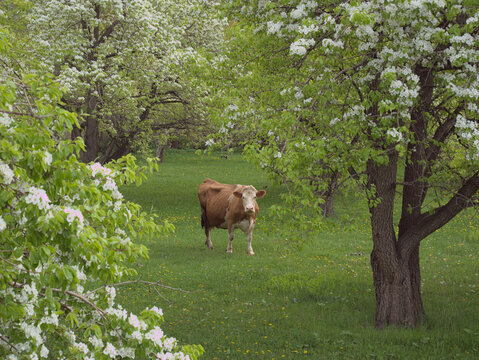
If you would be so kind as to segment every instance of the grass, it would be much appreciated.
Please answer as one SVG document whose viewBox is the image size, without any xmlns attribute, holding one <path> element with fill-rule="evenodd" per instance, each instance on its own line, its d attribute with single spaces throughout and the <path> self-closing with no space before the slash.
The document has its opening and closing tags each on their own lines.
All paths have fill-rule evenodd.
<svg viewBox="0 0 479 360">
<path fill-rule="evenodd" d="M 209 156 L 186 151 L 169 151 L 158 174 L 154 174 L 140 187 L 127 186 L 122 189 L 126 198 L 142 205 L 144 210 L 158 213 L 160 219 L 168 219 L 176 228 L 176 232 L 148 243 L 150 260 L 136 265 L 141 278 L 188 291 L 157 289 L 141 286 L 118 289 L 118 296 L 127 309 L 134 311 L 153 305 L 163 308 L 165 315 L 163 330 L 183 343 L 202 344 L 206 351 L 204 359 L 479 359 L 479 222 L 476 212 L 468 211 L 423 242 L 421 249 L 423 297 L 428 319 L 424 325 L 414 330 L 389 329 L 378 331 L 373 327 L 375 302 L 369 258 L 372 245 L 366 210 L 358 198 L 349 194 L 339 196 L 336 203 L 339 213 L 350 212 L 350 226 L 343 221 L 301 246 L 288 245 L 268 215 L 268 206 L 280 203 L 281 188 L 270 183 L 262 172 L 241 160 L 240 155 L 234 154 L 227 160 L 216 154 Z M 219 229 L 212 231 L 213 251 L 208 250 L 204 244 L 204 233 L 200 225 L 197 186 L 206 176 L 222 182 L 252 184 L 258 189 L 267 188 L 267 196 L 259 200 L 260 212 L 253 238 L 254 257 L 247 256 L 245 235 L 237 230 L 232 254 L 226 254 L 227 232 Z"/>
</svg>

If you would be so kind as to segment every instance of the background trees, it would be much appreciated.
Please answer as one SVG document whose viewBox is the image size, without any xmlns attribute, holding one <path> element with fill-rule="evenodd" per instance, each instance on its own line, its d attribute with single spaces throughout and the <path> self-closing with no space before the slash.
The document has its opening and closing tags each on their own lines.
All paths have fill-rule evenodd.
<svg viewBox="0 0 479 360">
<path fill-rule="evenodd" d="M 26 30 L 29 39 L 27 56 L 40 60 L 40 68 L 55 74 L 56 80 L 68 90 L 62 99 L 67 109 L 81 114 L 80 129 L 72 129 L 72 139 L 80 135 L 85 141 L 85 150 L 81 155 L 83 161 L 88 162 L 97 159 L 103 162 L 120 157 L 149 144 L 166 129 L 182 129 L 205 123 L 200 104 L 206 95 L 206 86 L 197 79 L 201 68 L 209 65 L 209 54 L 221 45 L 221 21 L 217 20 L 215 5 L 201 1 L 103 1 L 99 2 L 81 1 L 70 3 L 53 0 L 32 2 L 29 9 Z"/>
<path fill-rule="evenodd" d="M 164 227 L 158 225 L 135 204 L 124 200 L 116 183 L 140 182 L 145 176 L 143 172 L 154 165 L 138 167 L 131 156 L 104 167 L 97 163 L 88 165 L 78 161 L 74 155 L 83 147 L 82 139 L 62 140 L 64 130 L 70 131 L 79 123 L 75 114 L 65 110 L 58 105 L 62 96 L 59 86 L 51 81 L 51 76 L 24 73 L 17 67 L 14 49 L 10 47 L 8 31 L 0 35 L 0 55 L 2 60 L 0 68 L 0 253 L 0 357 L 11 360 L 22 358 L 90 359 L 133 358 L 163 358 L 186 359 L 188 353 L 193 359 L 203 352 L 200 346 L 180 347 L 174 338 L 167 337 L 159 326 L 163 320 L 162 311 L 155 306 L 146 309 L 137 315 L 128 312 L 115 302 L 115 283 L 125 275 L 137 274 L 131 265 L 136 259 L 147 258 L 147 249 L 131 240 L 159 234 Z"/>
<path fill-rule="evenodd" d="M 478 8 L 473 2 L 445 1 L 402 2 L 374 1 L 344 3 L 303 1 L 289 2 L 255 2 L 245 5 L 232 1 L 230 5 L 241 30 L 233 34 L 235 46 L 247 53 L 251 61 L 240 60 L 236 68 L 241 78 L 235 85 L 240 87 L 242 96 L 231 119 L 238 118 L 256 133 L 248 148 L 248 153 L 261 165 L 291 185 L 292 203 L 297 208 L 317 208 L 317 194 L 327 190 L 328 182 L 353 176 L 367 195 L 371 216 L 371 227 L 374 246 L 371 257 L 377 304 L 376 325 L 380 327 L 388 324 L 414 326 L 424 317 L 420 288 L 419 243 L 464 209 L 475 204 L 475 195 L 479 186 L 478 169 L 478 111 L 479 83 L 477 75 L 479 37 Z M 401 214 L 398 221 L 394 216 L 394 202 L 397 191 L 401 194 Z M 252 50 L 248 49 L 250 39 L 256 39 Z M 304 214 L 298 219 L 304 224 Z"/>
</svg>

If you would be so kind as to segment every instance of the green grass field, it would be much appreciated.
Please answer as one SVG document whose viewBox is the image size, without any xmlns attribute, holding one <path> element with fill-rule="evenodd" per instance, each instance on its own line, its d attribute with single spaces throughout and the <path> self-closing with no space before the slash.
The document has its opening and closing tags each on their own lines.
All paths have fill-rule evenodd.
<svg viewBox="0 0 479 360">
<path fill-rule="evenodd" d="M 206 351 L 204 359 L 479 359 L 479 216 L 471 209 L 423 242 L 421 249 L 423 297 L 428 319 L 425 325 L 415 330 L 388 329 L 380 331 L 374 328 L 375 300 L 368 257 L 372 246 L 367 213 L 363 203 L 357 196 L 341 195 L 335 200 L 339 214 L 349 213 L 349 220 L 343 220 L 301 246 L 294 246 L 280 235 L 281 225 L 275 224 L 268 217 L 268 206 L 280 203 L 281 188 L 272 184 L 263 173 L 233 153 L 227 161 L 216 154 L 208 156 L 186 151 L 169 151 L 158 173 L 153 175 L 139 187 L 129 186 L 121 189 L 126 198 L 141 204 L 144 210 L 158 213 L 159 220 L 168 219 L 176 228 L 175 233 L 147 242 L 150 260 L 136 265 L 142 280 L 159 281 L 164 285 L 185 290 L 181 291 L 137 285 L 118 289 L 119 301 L 131 311 L 154 305 L 163 308 L 165 315 L 164 332 L 184 343 L 202 344 Z M 222 182 L 252 184 L 259 190 L 267 186 L 267 196 L 259 200 L 260 212 L 253 238 L 254 257 L 246 255 L 246 237 L 237 229 L 232 254 L 226 254 L 227 232 L 219 229 L 211 231 L 214 250 L 208 250 L 204 244 L 204 232 L 200 224 L 200 209 L 197 197 L 197 188 L 206 176 Z"/>
</svg>

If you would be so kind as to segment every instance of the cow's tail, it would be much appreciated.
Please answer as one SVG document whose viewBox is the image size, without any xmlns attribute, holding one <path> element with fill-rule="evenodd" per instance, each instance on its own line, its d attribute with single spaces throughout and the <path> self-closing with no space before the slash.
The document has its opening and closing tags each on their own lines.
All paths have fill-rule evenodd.
<svg viewBox="0 0 479 360">
<path fill-rule="evenodd" d="M 206 231 L 209 227 L 208 219 L 207 216 L 206 212 L 206 208 L 202 207 L 201 210 L 201 225 L 203 229 L 204 227 Z"/>
</svg>

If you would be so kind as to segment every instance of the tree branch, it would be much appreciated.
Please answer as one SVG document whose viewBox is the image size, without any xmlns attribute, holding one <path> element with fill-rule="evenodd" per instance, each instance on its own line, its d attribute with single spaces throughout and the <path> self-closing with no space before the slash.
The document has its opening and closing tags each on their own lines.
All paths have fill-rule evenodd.
<svg viewBox="0 0 479 360">
<path fill-rule="evenodd" d="M 418 246 L 423 239 L 446 224 L 463 210 L 471 206 L 473 202 L 472 197 L 479 189 L 479 172 L 476 173 L 470 177 L 446 204 L 437 208 L 431 214 L 422 214 L 419 221 L 413 226 L 407 229 L 406 232 L 399 237 L 398 248 L 401 249 L 401 257 L 406 258 L 414 248 Z"/>
<path fill-rule="evenodd" d="M 146 281 L 138 279 L 139 280 L 126 281 L 118 283 L 112 284 L 106 284 L 96 289 L 91 291 L 93 293 L 98 291 L 108 286 L 120 286 L 130 284 L 137 284 L 137 283 L 150 285 L 152 286 L 156 286 L 168 289 L 187 293 L 191 293 L 191 291 L 188 291 L 180 288 L 176 288 L 168 286 L 162 284 L 161 285 L 159 281 L 154 282 Z"/>
<path fill-rule="evenodd" d="M 1 334 L 0 335 L 0 340 L 4 341 L 9 347 L 17 352 L 18 352 L 18 349 L 8 341 L 6 337 Z"/>
</svg>

